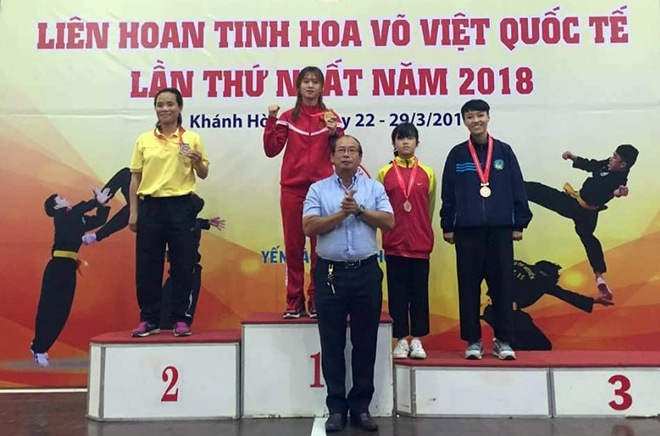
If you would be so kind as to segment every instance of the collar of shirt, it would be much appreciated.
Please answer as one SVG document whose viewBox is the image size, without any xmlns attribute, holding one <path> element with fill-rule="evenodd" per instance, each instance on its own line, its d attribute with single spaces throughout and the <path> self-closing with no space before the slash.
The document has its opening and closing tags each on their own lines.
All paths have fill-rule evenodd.
<svg viewBox="0 0 660 436">
<path fill-rule="evenodd" d="M 345 192 L 347 192 L 354 188 L 358 181 L 358 178 L 360 174 L 359 170 L 353 177 L 352 180 L 351 185 L 348 187 L 344 187 L 344 185 L 342 179 L 336 173 L 333 175 L 336 181 Z"/>
<path fill-rule="evenodd" d="M 178 138 L 180 135 L 181 139 L 186 131 L 183 126 L 179 126 L 169 137 L 169 138 L 164 135 L 158 127 L 157 126 L 154 130 L 154 136 L 155 136 L 160 139 L 167 140 L 170 138 Z"/>
<path fill-rule="evenodd" d="M 479 143 L 473 135 L 470 135 L 470 139 L 477 150 L 480 151 L 487 149 L 488 142 L 488 138 L 485 143 Z M 492 136 L 488 134 L 487 138 Z M 495 142 L 495 138 L 493 138 L 493 142 Z"/>
<path fill-rule="evenodd" d="M 412 168 L 414 164 L 415 157 L 413 155 L 413 158 L 407 160 L 399 157 L 400 156 L 396 156 L 394 160 L 398 165 L 399 166 L 405 168 Z"/>
</svg>

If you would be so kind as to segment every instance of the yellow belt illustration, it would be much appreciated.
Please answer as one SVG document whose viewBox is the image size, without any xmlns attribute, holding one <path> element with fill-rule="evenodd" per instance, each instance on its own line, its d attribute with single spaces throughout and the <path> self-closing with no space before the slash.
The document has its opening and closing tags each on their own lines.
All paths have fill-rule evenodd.
<svg viewBox="0 0 660 436">
<path fill-rule="evenodd" d="M 582 199 L 579 192 L 574 189 L 570 183 L 565 183 L 563 186 L 564 191 L 570 196 L 578 201 L 581 207 L 587 210 L 593 211 L 598 210 L 599 206 L 594 206 L 587 203 Z"/>
</svg>

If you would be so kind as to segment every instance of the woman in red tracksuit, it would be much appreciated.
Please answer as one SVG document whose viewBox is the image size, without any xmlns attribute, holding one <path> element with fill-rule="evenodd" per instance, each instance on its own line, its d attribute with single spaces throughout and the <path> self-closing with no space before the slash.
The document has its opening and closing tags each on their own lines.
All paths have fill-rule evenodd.
<svg viewBox="0 0 660 436">
<path fill-rule="evenodd" d="M 384 186 L 394 210 L 395 224 L 394 230 L 383 232 L 382 237 L 383 248 L 386 256 L 388 290 L 389 312 L 393 320 L 393 336 L 398 340 L 393 352 L 393 358 L 410 358 L 425 359 L 427 355 L 422 345 L 421 338 L 429 333 L 429 304 L 428 297 L 429 259 L 434 243 L 434 236 L 431 222 L 435 205 L 436 179 L 432 169 L 420 163 L 415 155 L 419 137 L 416 127 L 410 123 L 401 123 L 393 131 L 391 136 L 395 154 L 394 160 L 379 171 L 377 178 Z M 411 344 L 407 340 L 408 335 L 412 336 Z"/>
<path fill-rule="evenodd" d="M 286 263 L 287 308 L 283 315 L 284 318 L 298 318 L 305 313 L 303 252 L 305 244 L 302 222 L 303 201 L 311 184 L 333 174 L 333 167 L 330 158 L 330 143 L 334 138 L 343 135 L 343 126 L 339 117 L 325 106 L 322 100 L 324 81 L 323 73 L 317 68 L 309 66 L 300 71 L 296 81 L 297 99 L 295 107 L 285 112 L 278 118 L 279 105 L 268 106 L 268 117 L 263 137 L 265 154 L 269 157 L 276 157 L 286 146 L 281 169 L 281 197 L 280 201 L 284 235 Z M 311 279 L 308 290 L 308 309 L 310 317 L 316 317 L 316 312 L 313 298 L 314 288 Z M 316 239 L 311 237 L 311 267 L 314 268 L 316 260 L 315 247 Z"/>
</svg>

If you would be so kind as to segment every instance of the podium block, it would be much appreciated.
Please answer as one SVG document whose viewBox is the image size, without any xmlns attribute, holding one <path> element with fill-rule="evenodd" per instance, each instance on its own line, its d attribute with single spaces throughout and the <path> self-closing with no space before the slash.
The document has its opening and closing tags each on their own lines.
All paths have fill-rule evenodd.
<svg viewBox="0 0 660 436">
<path fill-rule="evenodd" d="M 88 409 L 87 416 L 91 419 L 102 421 L 164 419 L 205 419 L 238 418 L 240 414 L 240 376 L 240 331 L 236 330 L 198 332 L 189 337 L 176 338 L 168 331 L 145 338 L 131 338 L 129 332 L 108 333 L 92 338 L 90 345 L 90 361 L 88 391 Z"/>
<path fill-rule="evenodd" d="M 427 417 L 546 417 L 550 416 L 550 401 L 548 379 L 548 369 L 543 367 L 523 367 L 515 362 L 502 362 L 492 357 L 486 357 L 481 361 L 467 361 L 462 358 L 462 352 L 437 352 L 430 352 L 427 360 L 419 361 L 408 359 L 395 361 L 396 393 L 396 401 L 397 413 L 414 416 Z"/>
<path fill-rule="evenodd" d="M 295 417 L 322 416 L 328 413 L 325 401 L 327 392 L 321 369 L 321 350 L 318 329 L 315 319 L 303 318 L 296 320 L 283 320 L 280 314 L 255 313 L 247 317 L 243 322 L 242 374 L 243 412 L 244 417 Z M 394 406 L 392 374 L 393 370 L 391 354 L 391 321 L 387 315 L 382 315 L 378 331 L 377 354 L 375 368 L 375 392 L 369 411 L 375 416 L 392 416 Z M 347 330 L 347 345 L 345 353 L 347 364 L 347 393 L 351 385 L 350 357 L 352 348 L 350 344 L 350 324 Z"/>
<path fill-rule="evenodd" d="M 416 361 L 408 359 L 395 361 L 396 409 L 398 413 L 414 416 L 473 416 L 478 417 L 501 416 L 609 417 L 656 416 L 660 414 L 660 396 L 656 393 L 660 382 L 660 352 L 560 351 L 538 352 L 518 352 L 518 360 L 505 362 L 486 355 L 482 361 L 463 360 L 462 352 L 437 352 L 429 352 L 428 360 Z"/>
<path fill-rule="evenodd" d="M 594 352 L 583 351 L 572 353 L 578 364 L 553 369 L 552 376 L 554 391 L 555 415 L 562 417 L 600 416 L 607 417 L 656 416 L 660 414 L 660 396 L 657 391 L 660 386 L 660 352 Z"/>
</svg>

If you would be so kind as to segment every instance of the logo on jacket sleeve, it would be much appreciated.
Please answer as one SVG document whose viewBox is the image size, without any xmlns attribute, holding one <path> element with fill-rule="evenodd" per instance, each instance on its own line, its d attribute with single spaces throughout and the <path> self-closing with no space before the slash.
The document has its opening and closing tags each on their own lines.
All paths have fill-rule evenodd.
<svg viewBox="0 0 660 436">
<path fill-rule="evenodd" d="M 495 160 L 493 165 L 496 170 L 503 170 L 505 165 L 503 160 L 502 159 L 499 159 Z"/>
</svg>

